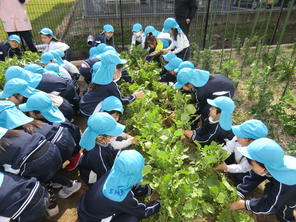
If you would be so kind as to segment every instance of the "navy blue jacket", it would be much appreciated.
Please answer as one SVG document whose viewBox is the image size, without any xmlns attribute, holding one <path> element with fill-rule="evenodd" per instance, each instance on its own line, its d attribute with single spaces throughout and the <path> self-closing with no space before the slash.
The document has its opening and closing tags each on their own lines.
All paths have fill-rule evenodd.
<svg viewBox="0 0 296 222">
<path fill-rule="evenodd" d="M 96 145 L 92 150 L 85 152 L 81 160 L 79 165 L 80 175 L 86 184 L 89 184 L 89 175 L 92 170 L 95 174 L 96 173 L 97 180 L 108 171 L 112 168 L 115 159 L 119 151 L 114 149 L 110 144 L 108 145 L 96 144 Z"/>
<path fill-rule="evenodd" d="M 79 96 L 76 91 L 75 87 L 72 80 L 57 76 L 48 74 L 43 74 L 40 82 L 36 88 L 47 93 L 50 93 L 55 91 L 60 93 L 58 95 L 68 100 L 72 105 L 77 106 L 79 102 Z"/>
<path fill-rule="evenodd" d="M 32 135 L 22 132 L 19 136 L 9 137 L 5 136 L 1 139 L 5 139 L 8 145 L 6 149 L 0 153 L 0 166 L 3 166 L 5 164 L 10 166 L 10 169 L 4 168 L 6 171 L 21 175 L 25 177 L 34 177 L 38 178 L 41 182 L 46 182 L 52 178 L 60 167 L 61 167 L 62 163 L 61 155 L 57 147 L 53 144 L 48 142 L 42 134 L 36 133 Z M 41 153 L 38 158 L 32 158 L 42 150 L 46 150 Z"/>
<path fill-rule="evenodd" d="M 80 132 L 79 128 L 75 125 L 68 121 L 62 123 L 58 123 L 46 124 L 39 128 L 35 128 L 36 132 L 41 134 L 45 136 L 47 140 L 51 142 L 56 145 L 59 149 L 60 150 L 63 161 L 64 161 L 71 158 L 74 154 L 78 153 L 80 149 L 79 142 L 81 138 Z"/>
<path fill-rule="evenodd" d="M 63 114 L 67 120 L 71 121 L 74 117 L 74 113 L 72 105 L 69 102 L 69 101 L 64 98 L 63 99 L 63 103 L 58 107 L 59 109 Z"/>
<path fill-rule="evenodd" d="M 174 8 L 175 16 L 180 17 L 182 17 L 192 19 L 195 15 L 197 9 L 197 5 L 196 0 L 175 0 L 175 6 Z"/>
<path fill-rule="evenodd" d="M 193 90 L 195 94 L 195 103 L 197 104 L 198 110 L 197 114 L 201 114 L 202 118 L 206 118 L 208 116 L 209 112 L 210 105 L 207 103 L 207 99 L 213 99 L 219 96 L 227 96 L 231 98 L 233 97 L 235 91 L 235 87 L 232 81 L 223 75 L 221 74 L 214 74 L 214 78 L 209 80 L 204 86 L 200 87 L 195 87 Z"/>
<path fill-rule="evenodd" d="M 209 118 L 206 118 L 203 123 L 202 126 L 194 130 L 193 131 L 192 141 L 193 139 L 202 145 L 208 145 L 213 141 L 214 141 L 218 144 L 222 144 L 225 143 L 225 139 L 231 140 L 234 136 L 232 130 L 227 131 L 221 128 L 220 124 L 218 122 L 216 123 L 210 123 Z"/>
<path fill-rule="evenodd" d="M 122 97 L 118 86 L 115 82 L 111 82 L 110 84 L 106 85 L 97 85 L 96 89 L 91 91 L 86 92 L 83 96 L 80 101 L 80 112 L 86 116 L 89 116 L 93 114 L 94 111 L 98 104 L 106 98 L 110 96 L 114 96 L 120 99 L 124 105 L 128 104 L 132 102 L 136 99 L 135 96 L 131 95 L 126 97 Z"/>
<path fill-rule="evenodd" d="M 268 214 L 273 213 L 284 210 L 285 206 L 290 207 L 294 206 L 296 209 L 296 185 L 289 186 L 281 183 L 268 174 L 265 176 L 261 176 L 252 171 L 251 170 L 249 175 L 243 178 L 243 182 L 237 186 L 238 194 L 241 198 L 245 198 L 247 196 L 262 182 L 266 179 L 270 181 L 265 185 L 264 196 L 260 198 L 255 198 L 250 200 L 246 200 L 246 208 L 256 214 Z"/>
<path fill-rule="evenodd" d="M 42 187 L 36 178 L 25 179 L 25 178 L 15 175 L 7 173 L 4 173 L 4 179 L 2 184 L 0 187 L 0 216 L 10 218 L 14 221 L 19 221 L 23 222 L 32 221 L 40 221 L 43 217 L 45 213 L 44 199 L 48 194 L 44 187 Z M 31 214 L 28 218 L 28 214 L 33 208 L 36 212 L 31 212 Z"/>
<path fill-rule="evenodd" d="M 99 45 L 100 43 L 104 43 L 110 46 L 114 47 L 114 39 L 113 37 L 109 39 L 106 38 L 105 33 L 106 32 L 103 32 L 101 33 L 95 38 L 94 45 L 95 46 Z"/>
<path fill-rule="evenodd" d="M 145 204 L 138 201 L 135 197 L 134 193 L 131 190 L 126 197 L 122 202 L 116 202 L 109 199 L 104 196 L 102 192 L 104 184 L 109 174 L 109 172 L 101 177 L 81 198 L 78 203 L 78 210 L 79 218 L 81 218 L 85 221 L 92 222 L 98 222 L 103 219 L 113 215 L 117 215 L 123 213 L 134 216 L 140 219 L 149 217 L 159 211 L 160 206 L 159 203 L 155 203 Z"/>
<path fill-rule="evenodd" d="M 1 43 L 0 46 L 0 61 L 5 61 L 5 57 L 13 58 L 11 57 L 15 56 L 20 57 L 22 56 L 22 53 L 20 49 L 18 48 L 14 49 L 10 47 L 9 43 L 8 42 L 6 43 Z"/>
</svg>

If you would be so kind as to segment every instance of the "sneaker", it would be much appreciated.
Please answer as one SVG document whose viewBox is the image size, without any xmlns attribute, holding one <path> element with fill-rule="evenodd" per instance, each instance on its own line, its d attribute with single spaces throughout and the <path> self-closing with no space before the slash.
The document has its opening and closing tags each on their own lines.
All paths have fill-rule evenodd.
<svg viewBox="0 0 296 222">
<path fill-rule="evenodd" d="M 76 192 L 81 188 L 81 183 L 75 180 L 72 182 L 72 186 L 70 187 L 63 186 L 63 187 L 58 193 L 59 198 L 65 199 L 67 198 Z"/>
<path fill-rule="evenodd" d="M 62 188 L 62 185 L 58 183 L 51 183 L 52 188 L 54 189 L 58 189 Z"/>
<path fill-rule="evenodd" d="M 83 154 L 82 152 L 78 152 L 73 158 L 69 160 L 70 162 L 64 169 L 68 171 L 72 171 L 76 169 L 79 164 L 81 158 Z"/>
<path fill-rule="evenodd" d="M 48 199 L 47 198 L 46 211 L 48 217 L 52 217 L 56 216 L 59 212 L 59 208 L 56 200 L 54 197 L 52 197 Z"/>
</svg>

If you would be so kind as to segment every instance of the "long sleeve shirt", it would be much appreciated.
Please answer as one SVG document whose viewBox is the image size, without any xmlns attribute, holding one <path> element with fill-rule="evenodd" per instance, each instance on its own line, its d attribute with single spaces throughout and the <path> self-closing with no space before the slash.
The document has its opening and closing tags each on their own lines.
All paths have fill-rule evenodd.
<svg viewBox="0 0 296 222">
<path fill-rule="evenodd" d="M 177 38 L 176 40 L 172 39 L 171 45 L 166 49 L 173 50 L 171 53 L 177 54 L 181 52 L 184 49 L 189 47 L 190 45 L 189 41 L 186 35 L 183 32 L 179 33 L 178 32 Z"/>
<path fill-rule="evenodd" d="M 246 158 L 238 151 L 238 147 L 242 147 L 241 146 L 237 141 L 237 137 L 236 136 L 231 140 L 226 142 L 226 145 L 222 148 L 225 150 L 230 154 L 234 153 L 234 156 L 236 164 L 233 164 L 227 165 L 227 169 L 226 172 L 233 173 L 245 173 L 251 170 L 251 169 Z"/>
</svg>

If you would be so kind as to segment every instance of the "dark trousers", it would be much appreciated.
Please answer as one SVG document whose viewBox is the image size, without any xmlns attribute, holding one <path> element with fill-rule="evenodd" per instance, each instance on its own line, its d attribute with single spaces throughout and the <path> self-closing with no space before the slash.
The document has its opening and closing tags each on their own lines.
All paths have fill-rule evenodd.
<svg viewBox="0 0 296 222">
<path fill-rule="evenodd" d="M 33 42 L 33 38 L 32 34 L 30 30 L 26 31 L 14 32 L 7 32 L 8 36 L 15 34 L 19 35 L 21 38 L 21 39 L 25 41 L 30 51 L 35 52 L 37 52 L 37 48 L 35 46 Z"/>
<path fill-rule="evenodd" d="M 190 53 L 189 47 L 182 50 L 182 51 L 175 55 L 184 61 L 187 61 L 189 59 Z"/>
<path fill-rule="evenodd" d="M 186 19 L 185 17 L 181 17 L 177 16 L 176 19 L 177 23 L 178 23 L 182 30 L 188 38 L 189 30 L 191 22 L 188 24 L 186 23 Z"/>
<path fill-rule="evenodd" d="M 111 222 L 139 222 L 140 220 L 134 216 L 126 214 L 118 214 L 120 215 L 115 215 L 111 220 Z M 91 220 L 85 215 L 83 213 L 79 212 L 78 214 L 79 220 L 81 222 L 100 222 L 100 220 L 96 220 L 96 221 Z"/>
<path fill-rule="evenodd" d="M 72 61 L 72 51 L 70 48 L 68 49 L 64 52 L 65 54 L 64 58 L 62 58 L 68 61 Z"/>
</svg>

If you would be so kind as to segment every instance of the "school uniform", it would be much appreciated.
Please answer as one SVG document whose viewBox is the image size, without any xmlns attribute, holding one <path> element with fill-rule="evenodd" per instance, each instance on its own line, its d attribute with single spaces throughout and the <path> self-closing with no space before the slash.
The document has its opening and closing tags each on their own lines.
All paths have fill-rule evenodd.
<svg viewBox="0 0 296 222">
<path fill-rule="evenodd" d="M 133 95 L 127 96 L 126 97 L 122 97 L 118 86 L 115 82 L 111 82 L 110 84 L 106 85 L 99 85 L 95 90 L 86 92 L 83 96 L 80 101 L 80 110 L 83 115 L 88 116 L 92 115 L 96 108 L 98 104 L 106 98 L 110 96 L 114 96 L 120 99 L 124 105 L 128 104 L 134 101 L 137 98 Z"/>
<path fill-rule="evenodd" d="M 141 219 L 146 218 L 158 212 L 160 206 L 159 203 L 155 203 L 145 204 L 140 202 L 136 199 L 133 191 L 129 192 L 123 201 L 119 202 L 113 201 L 105 197 L 102 191 L 105 182 L 109 174 L 109 172 L 101 177 L 81 198 L 78 202 L 78 212 L 79 218 L 81 222 L 102 222 L 106 219 L 112 217 L 111 222 L 118 221 L 129 221 L 136 222 Z"/>
<path fill-rule="evenodd" d="M 207 117 L 204 121 L 202 126 L 194 130 L 191 139 L 196 141 L 202 145 L 207 145 L 211 144 L 212 141 L 214 141 L 218 144 L 225 144 L 225 139 L 231 140 L 235 136 L 234 135 L 231 129 L 227 131 L 225 130 L 220 126 L 219 121 L 210 121 Z"/>
<path fill-rule="evenodd" d="M 93 184 L 112 168 L 115 159 L 119 151 L 120 150 L 115 150 L 110 144 L 106 145 L 105 145 L 97 143 L 95 147 L 89 151 L 85 152 L 80 162 L 79 166 L 80 176 L 87 185 Z"/>
<path fill-rule="evenodd" d="M 189 57 L 189 48 L 190 44 L 188 39 L 184 33 L 182 32 L 181 32 L 177 34 L 177 38 L 176 40 L 172 39 L 172 43 L 171 44 L 167 49 L 172 50 L 171 53 L 177 54 L 175 55 L 180 58 L 184 61 L 187 61 Z"/>
<path fill-rule="evenodd" d="M 74 108 L 78 106 L 79 100 L 79 96 L 73 83 L 72 80 L 71 80 L 56 76 L 47 74 L 43 74 L 41 80 L 37 86 L 36 89 L 38 89 L 47 93 L 57 92 L 59 96 L 60 96 L 66 99 L 73 105 L 74 105 Z"/>
<path fill-rule="evenodd" d="M 3 166 L 5 171 L 8 172 L 30 178 L 31 177 L 36 177 L 40 181 L 45 183 L 49 181 L 55 174 L 62 165 L 62 160 L 61 155 L 58 149 L 54 144 L 47 141 L 43 135 L 36 133 L 32 135 L 22 132 L 20 136 L 14 137 L 2 137 L 7 141 L 9 145 L 5 151 L 0 153 L 0 165 Z"/>
<path fill-rule="evenodd" d="M 0 61 L 5 61 L 5 59 L 6 57 L 11 58 L 15 56 L 20 57 L 22 56 L 22 52 L 20 48 L 14 48 L 16 49 L 11 48 L 8 42 L 6 43 L 1 43 L 0 46 Z"/>
<path fill-rule="evenodd" d="M 94 46 L 96 46 L 102 43 L 104 43 L 110 46 L 115 47 L 114 43 L 114 39 L 113 36 L 109 39 L 107 39 L 106 35 L 105 37 L 105 32 L 103 32 L 99 34 L 95 39 L 93 47 Z"/>
<path fill-rule="evenodd" d="M 131 44 L 131 49 L 135 44 L 136 46 L 141 45 L 142 48 L 146 47 L 145 46 L 145 36 L 143 32 L 141 35 L 138 35 L 134 32 L 133 32 Z"/>
<path fill-rule="evenodd" d="M 264 192 L 264 196 L 260 198 L 255 198 L 250 200 L 246 200 L 246 209 L 256 214 L 266 214 L 275 213 L 277 217 L 280 222 L 294 222 L 295 220 L 293 215 L 293 211 L 296 207 L 296 185 L 286 185 L 280 182 L 275 179 L 269 174 L 265 176 L 261 176 L 252 171 L 251 170 L 249 175 L 243 178 L 243 182 L 237 186 L 238 195 L 242 198 L 244 198 L 250 194 L 260 183 L 267 179 L 269 182 L 265 186 Z"/>
<path fill-rule="evenodd" d="M 33 177 L 28 179 L 15 175 L 7 173 L 0 173 L 0 177 L 2 177 L 2 181 L 0 184 L 0 221 L 3 222 L 15 221 L 26 222 L 37 222 L 42 221 L 45 216 L 45 212 L 47 207 L 47 203 L 46 201 L 49 195 L 47 191 L 40 183 L 37 179 Z"/>
<path fill-rule="evenodd" d="M 79 142 L 81 137 L 80 135 L 80 131 L 78 127 L 68 121 L 60 123 L 58 123 L 46 124 L 40 127 L 35 129 L 37 133 L 39 133 L 45 136 L 47 140 L 56 145 L 59 150 L 61 154 L 62 160 L 63 162 L 69 159 L 75 154 L 79 152 L 80 150 Z"/>
<path fill-rule="evenodd" d="M 59 109 L 63 114 L 67 120 L 72 121 L 72 120 L 74 117 L 74 113 L 72 105 L 66 99 L 59 96 L 54 95 L 52 94 L 48 94 L 51 98 L 53 102 L 53 104 L 59 108 Z"/>
<path fill-rule="evenodd" d="M 196 106 L 198 109 L 197 114 L 201 115 L 203 119 L 208 117 L 210 105 L 207 103 L 207 99 L 213 99 L 220 96 L 226 96 L 232 98 L 234 94 L 235 90 L 235 87 L 232 81 L 223 75 L 221 74 L 214 74 L 214 79 L 209 79 L 207 83 L 203 86 L 201 87 L 194 87 L 193 91 L 195 95 L 195 100 Z"/>
</svg>

